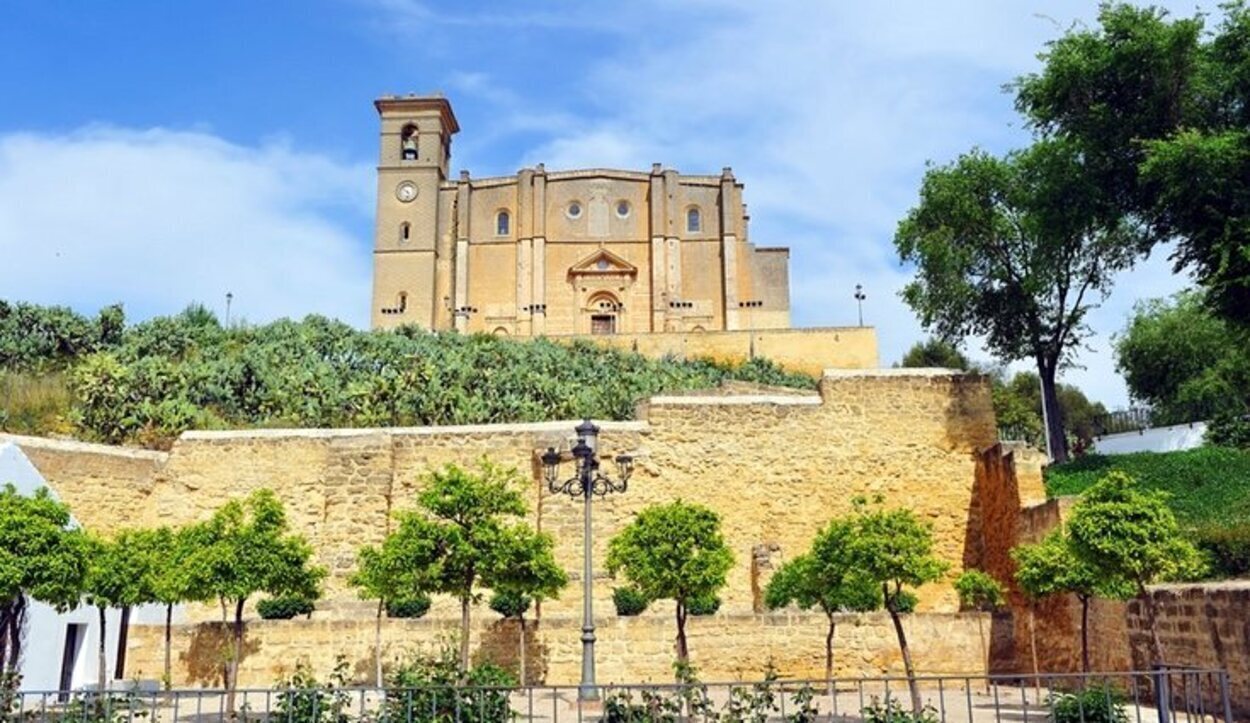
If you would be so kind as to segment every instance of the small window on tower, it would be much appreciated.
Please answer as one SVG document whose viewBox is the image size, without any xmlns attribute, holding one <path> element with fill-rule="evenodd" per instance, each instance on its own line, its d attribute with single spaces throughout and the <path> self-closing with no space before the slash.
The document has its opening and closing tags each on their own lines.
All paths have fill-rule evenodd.
<svg viewBox="0 0 1250 723">
<path fill-rule="evenodd" d="M 510 234 L 510 214 L 506 211 L 499 211 L 497 215 L 496 224 L 496 235 L 501 236 L 506 236 Z"/>
<path fill-rule="evenodd" d="M 400 233 L 399 235 L 401 243 L 405 243 L 409 241 L 410 237 L 410 224 L 407 222 L 405 222 L 400 224 Z"/>
<path fill-rule="evenodd" d="M 701 232 L 701 217 L 700 210 L 696 207 L 692 207 L 687 212 L 687 232 Z"/>
</svg>

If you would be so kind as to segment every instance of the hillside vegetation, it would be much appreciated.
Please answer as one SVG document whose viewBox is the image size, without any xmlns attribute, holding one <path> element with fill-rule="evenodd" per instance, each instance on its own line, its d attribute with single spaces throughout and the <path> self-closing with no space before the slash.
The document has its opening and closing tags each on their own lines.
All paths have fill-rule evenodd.
<svg viewBox="0 0 1250 723">
<path fill-rule="evenodd" d="M 1209 555 L 1213 577 L 1250 577 L 1250 450 L 1207 446 L 1188 450 L 1163 453 L 1146 452 L 1118 455 L 1087 455 L 1064 464 L 1051 466 L 1045 473 L 1047 493 L 1051 497 L 1079 494 L 1111 470 L 1127 472 L 1144 487 L 1167 492 L 1169 505 L 1197 544 Z"/>
<path fill-rule="evenodd" d="M 731 365 L 699 360 L 652 359 L 583 342 L 564 344 L 541 339 L 521 341 L 484 335 L 436 334 L 409 327 L 390 332 L 364 332 L 322 317 L 277 321 L 266 325 L 225 328 L 203 307 L 125 327 L 116 306 L 92 320 L 64 309 L 0 303 L 0 428 L 15 432 L 42 433 L 68 430 L 82 439 L 162 448 L 185 429 L 272 427 L 360 427 L 494 423 L 582 418 L 631 419 L 638 400 L 658 392 L 712 388 L 726 379 L 814 389 L 814 378 L 784 372 L 766 359 Z"/>
</svg>

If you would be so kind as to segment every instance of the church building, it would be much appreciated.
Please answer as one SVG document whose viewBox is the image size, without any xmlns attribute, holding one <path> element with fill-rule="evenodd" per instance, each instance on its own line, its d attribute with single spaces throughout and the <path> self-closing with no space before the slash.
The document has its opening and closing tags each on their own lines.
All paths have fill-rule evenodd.
<svg viewBox="0 0 1250 723">
<path fill-rule="evenodd" d="M 648 171 L 597 169 L 548 171 L 540 164 L 509 176 L 477 178 L 462 170 L 455 179 L 449 176 L 452 137 L 460 130 L 450 103 L 440 96 L 385 96 L 374 102 L 381 120 L 371 322 L 375 329 L 414 323 L 429 329 L 528 336 L 789 329 L 789 249 L 755 246 L 750 240 L 743 186 L 727 167 L 717 175 L 686 175 L 656 164 Z"/>
</svg>

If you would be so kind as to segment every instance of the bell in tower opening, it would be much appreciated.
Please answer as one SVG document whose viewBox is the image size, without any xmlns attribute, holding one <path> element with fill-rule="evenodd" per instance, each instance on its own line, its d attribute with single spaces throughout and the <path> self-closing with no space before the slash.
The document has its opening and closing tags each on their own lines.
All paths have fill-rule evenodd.
<svg viewBox="0 0 1250 723">
<path fill-rule="evenodd" d="M 416 160 L 418 156 L 417 134 L 417 130 L 415 126 L 410 125 L 405 127 L 402 133 L 401 142 L 402 160 Z"/>
</svg>

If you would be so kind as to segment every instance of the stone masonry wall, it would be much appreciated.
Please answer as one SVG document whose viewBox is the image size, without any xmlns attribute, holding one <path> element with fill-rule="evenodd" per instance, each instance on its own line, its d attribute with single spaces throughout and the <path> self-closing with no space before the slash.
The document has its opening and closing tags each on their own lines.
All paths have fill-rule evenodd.
<svg viewBox="0 0 1250 723">
<path fill-rule="evenodd" d="M 907 506 L 933 525 L 937 553 L 952 563 L 953 574 L 975 561 L 980 537 L 974 512 L 975 452 L 992 445 L 997 435 L 985 379 L 938 370 L 827 371 L 818 394 L 772 394 L 759 390 L 744 394 L 656 397 L 640 407 L 639 421 L 602 423 L 601 452 L 606 458 L 625 451 L 637 456 L 637 468 L 627 493 L 594 502 L 595 607 L 610 613 L 612 583 L 602 566 L 608 540 L 647 505 L 681 499 L 706 505 L 719 513 L 735 562 L 722 595 L 727 620 L 747 620 L 756 610 L 763 574 L 807 548 L 816 533 L 830 518 L 851 511 L 854 497 L 880 497 L 887 506 Z M 38 442 L 16 440 L 88 528 L 106 531 L 126 526 L 186 523 L 203 519 L 226 501 L 267 486 L 285 503 L 292 528 L 310 539 L 318 561 L 331 571 L 318 615 L 347 623 L 371 618 L 374 604 L 359 600 L 346 583 L 360 546 L 382 540 L 394 510 L 410 506 L 425 471 L 452 461 L 468 466 L 484 456 L 519 469 L 527 481 L 532 523 L 555 536 L 557 557 L 572 579 L 561 599 L 544 602 L 537 617 L 573 617 L 580 607 L 582 510 L 580 502 L 545 492 L 538 457 L 549 445 L 569 449 L 574 422 L 466 427 L 356 430 L 269 430 L 185 433 L 166 456 L 102 448 L 45 452 Z M 954 612 L 958 602 L 946 581 L 920 590 L 921 611 Z M 731 638 L 755 644 L 756 657 L 780 650 L 758 637 L 762 623 L 753 623 Z M 430 617 L 454 619 L 455 603 L 437 598 Z M 208 606 L 190 610 L 191 622 L 217 620 L 219 612 Z M 577 643 L 574 625 L 561 645 Z M 668 618 L 657 609 L 641 619 Z M 474 613 L 480 618 L 494 616 L 483 606 Z"/>
<path fill-rule="evenodd" d="M 650 357 L 709 358 L 721 361 L 740 362 L 757 357 L 766 358 L 791 371 L 820 375 L 827 369 L 873 369 L 879 365 L 876 330 L 872 327 L 818 328 L 690 332 L 652 332 L 639 334 L 587 335 L 554 336 L 555 341 L 576 339 L 638 352 Z"/>
<path fill-rule="evenodd" d="M 687 626 L 691 656 L 705 681 L 759 680 L 769 659 L 782 677 L 818 679 L 824 676 L 824 639 L 827 623 L 822 615 L 777 613 L 768 615 L 728 614 L 691 619 Z M 252 621 L 246 627 L 241 687 L 270 687 L 302 661 L 322 678 L 333 669 L 336 655 L 343 654 L 356 681 L 373 680 L 374 620 L 335 620 Z M 598 623 L 597 676 L 601 683 L 672 682 L 674 624 L 669 616 L 621 618 L 608 614 Z M 906 615 L 904 625 L 918 668 L 930 674 L 983 675 L 978 626 L 984 616 L 973 614 L 931 614 Z M 835 674 L 842 677 L 903 674 L 901 658 L 888 615 L 840 615 L 835 638 Z M 530 683 L 573 684 L 580 677 L 580 621 L 569 616 L 548 617 L 527 626 L 527 677 Z M 219 623 L 174 626 L 174 686 L 221 686 L 221 664 L 229 645 L 229 630 Z M 383 620 L 383 658 L 386 663 L 416 652 L 429 654 L 457 632 L 456 620 Z M 490 661 L 518 672 L 519 625 L 488 612 L 477 620 L 471 637 L 475 661 Z M 128 640 L 127 674 L 143 679 L 159 679 L 163 671 L 163 627 L 135 626 Z"/>
</svg>

